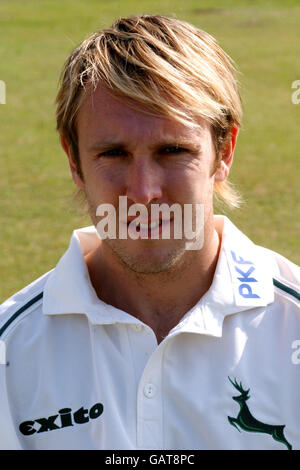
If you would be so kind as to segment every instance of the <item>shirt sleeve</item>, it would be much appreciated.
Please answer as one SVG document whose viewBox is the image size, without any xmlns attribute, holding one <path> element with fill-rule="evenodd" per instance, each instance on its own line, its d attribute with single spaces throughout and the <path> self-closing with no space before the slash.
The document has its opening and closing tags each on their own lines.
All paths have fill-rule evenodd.
<svg viewBox="0 0 300 470">
<path fill-rule="evenodd" d="M 0 364 L 0 450 L 22 450 L 22 449 L 11 414 L 10 409 L 9 398 L 7 393 L 6 380 L 6 364 Z"/>
</svg>

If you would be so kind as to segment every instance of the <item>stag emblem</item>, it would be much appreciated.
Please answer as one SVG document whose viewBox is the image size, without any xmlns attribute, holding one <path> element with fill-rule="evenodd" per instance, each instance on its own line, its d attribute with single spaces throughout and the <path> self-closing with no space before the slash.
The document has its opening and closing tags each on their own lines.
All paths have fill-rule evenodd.
<svg viewBox="0 0 300 470">
<path fill-rule="evenodd" d="M 240 410 L 238 414 L 237 418 L 235 418 L 228 416 L 228 419 L 231 425 L 233 425 L 240 432 L 239 427 L 244 430 L 248 432 L 254 432 L 270 434 L 273 438 L 273 439 L 282 443 L 289 449 L 287 450 L 292 450 L 292 447 L 286 439 L 283 431 L 286 425 L 272 425 L 266 424 L 254 418 L 251 413 L 246 403 L 246 401 L 250 398 L 249 393 L 250 389 L 244 390 L 242 386 L 242 383 L 238 384 L 236 380 L 232 381 L 229 376 L 228 379 L 234 387 L 240 392 L 240 396 L 235 396 L 231 397 L 240 405 Z"/>
</svg>

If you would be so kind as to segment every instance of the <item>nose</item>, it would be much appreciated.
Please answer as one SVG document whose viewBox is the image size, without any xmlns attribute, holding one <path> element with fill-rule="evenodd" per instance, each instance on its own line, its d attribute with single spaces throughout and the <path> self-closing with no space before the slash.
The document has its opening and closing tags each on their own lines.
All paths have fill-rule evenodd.
<svg viewBox="0 0 300 470">
<path fill-rule="evenodd" d="M 162 171 L 158 164 L 153 161 L 149 160 L 145 157 L 131 163 L 127 173 L 127 184 L 126 193 L 127 197 L 135 203 L 147 205 L 154 200 L 158 200 L 162 198 Z"/>
</svg>

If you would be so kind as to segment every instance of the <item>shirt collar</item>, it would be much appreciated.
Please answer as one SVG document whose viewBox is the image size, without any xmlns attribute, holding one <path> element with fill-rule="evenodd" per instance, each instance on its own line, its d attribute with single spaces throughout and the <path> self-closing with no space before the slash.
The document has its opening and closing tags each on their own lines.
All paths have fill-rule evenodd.
<svg viewBox="0 0 300 470">
<path fill-rule="evenodd" d="M 216 336 L 222 336 L 222 325 L 225 317 L 232 314 L 257 307 L 263 307 L 274 301 L 274 290 L 269 263 L 264 256 L 264 252 L 251 241 L 240 231 L 234 225 L 226 216 L 214 216 L 217 223 L 223 225 L 222 234 L 222 240 L 218 262 L 211 287 L 191 310 L 187 312 L 177 326 L 171 331 L 170 335 L 185 331 Z M 99 238 L 95 226 L 74 230 L 68 249 L 50 275 L 45 285 L 44 292 L 43 313 L 49 315 L 82 313 L 88 316 L 91 323 L 97 324 L 120 323 L 141 323 L 135 317 L 106 303 L 99 299 L 91 283 L 84 257 L 87 253 L 96 247 L 99 242 Z"/>
<path fill-rule="evenodd" d="M 106 303 L 99 299 L 91 283 L 86 263 L 85 264 L 84 256 L 95 248 L 99 242 L 99 236 L 94 226 L 90 226 L 73 231 L 69 247 L 66 252 L 59 261 L 56 267 L 49 276 L 44 288 L 43 313 L 47 315 L 70 314 L 84 314 L 88 316 L 91 323 L 97 324 L 101 324 L 121 322 L 134 323 L 139 321 L 134 317 Z"/>
<path fill-rule="evenodd" d="M 219 224 L 223 222 L 222 239 L 219 257 L 212 284 L 209 289 L 195 306 L 184 316 L 179 324 L 173 329 L 172 333 L 179 331 L 193 332 L 222 337 L 222 326 L 225 317 L 240 312 L 259 307 L 264 307 L 274 301 L 274 289 L 272 275 L 272 261 L 265 250 L 255 244 L 247 237 L 225 216 L 213 216 Z"/>
</svg>

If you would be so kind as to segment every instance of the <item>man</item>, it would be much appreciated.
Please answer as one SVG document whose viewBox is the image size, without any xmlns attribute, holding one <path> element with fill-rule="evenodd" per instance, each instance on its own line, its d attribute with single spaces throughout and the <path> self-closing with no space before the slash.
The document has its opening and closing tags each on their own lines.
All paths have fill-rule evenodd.
<svg viewBox="0 0 300 470">
<path fill-rule="evenodd" d="M 64 67 L 57 102 L 57 126 L 75 184 L 85 194 L 93 226 L 77 230 L 72 235 L 70 246 L 55 268 L 4 303 L 0 315 L 0 336 L 6 355 L 0 370 L 0 449 L 300 449 L 299 364 L 300 326 L 298 268 L 280 255 L 255 245 L 226 218 L 213 213 L 214 191 L 231 206 L 238 206 L 238 196 L 227 181 L 232 161 L 242 114 L 235 73 L 230 60 L 211 36 L 182 21 L 160 16 L 143 16 L 119 19 L 110 29 L 99 31 L 83 42 L 69 57 Z M 177 228 L 185 229 L 189 221 L 194 228 L 191 238 L 184 229 L 177 237 Z M 158 204 L 162 210 L 153 217 L 152 208 Z M 170 230 L 169 236 L 163 237 L 165 226 Z M 185 217 L 188 206 L 194 210 Z M 194 211 L 201 208 L 199 220 Z"/>
</svg>

